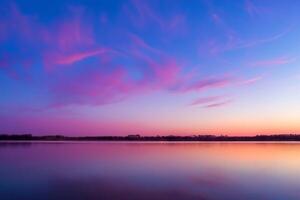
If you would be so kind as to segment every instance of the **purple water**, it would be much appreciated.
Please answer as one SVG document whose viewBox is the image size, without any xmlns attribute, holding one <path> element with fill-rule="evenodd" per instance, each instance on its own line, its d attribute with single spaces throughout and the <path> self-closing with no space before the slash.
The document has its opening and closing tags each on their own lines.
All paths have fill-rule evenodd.
<svg viewBox="0 0 300 200">
<path fill-rule="evenodd" d="M 239 200 L 243 199 L 256 200 L 300 200 L 300 143 L 153 143 L 97 142 L 37 142 L 31 143 L 1 142 L 0 147 L 0 200 L 7 200 L 29 200 L 86 199 L 179 199 L 217 200 L 222 199 Z"/>
</svg>

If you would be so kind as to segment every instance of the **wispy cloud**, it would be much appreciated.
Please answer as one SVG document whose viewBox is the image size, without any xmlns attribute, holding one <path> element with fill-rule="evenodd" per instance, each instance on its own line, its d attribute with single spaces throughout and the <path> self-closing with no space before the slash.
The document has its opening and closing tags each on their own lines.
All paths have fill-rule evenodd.
<svg viewBox="0 0 300 200">
<path fill-rule="evenodd" d="M 162 53 L 163 52 L 156 48 L 155 48 L 149 44 L 143 39 L 137 35 L 132 33 L 128 33 L 129 37 L 132 41 L 135 48 L 142 48 L 146 50 L 150 51 L 156 54 L 161 55 Z"/>
<path fill-rule="evenodd" d="M 216 54 L 225 52 L 230 51 L 252 48 L 259 46 L 268 44 L 280 39 L 285 36 L 292 30 L 291 27 L 289 27 L 285 29 L 281 32 L 271 35 L 259 38 L 243 38 L 238 36 L 233 30 L 221 23 L 220 27 L 224 30 L 224 34 L 227 40 L 223 41 L 217 40 L 213 38 L 208 39 L 206 43 L 201 43 L 200 47 L 199 48 L 201 52 L 206 51 L 206 52 L 210 52 L 211 55 L 216 55 Z M 217 17 L 218 21 L 222 19 Z"/>
<path fill-rule="evenodd" d="M 160 26 L 162 29 L 164 26 L 164 22 L 162 18 L 148 5 L 146 1 L 132 0 L 131 2 L 134 7 L 136 10 L 139 16 L 142 21 L 142 23 L 146 23 L 150 21 L 150 22 L 154 22 Z"/>
<path fill-rule="evenodd" d="M 124 13 L 125 13 L 127 17 L 129 17 L 134 24 L 139 27 L 152 27 L 153 25 L 157 27 L 161 30 L 165 32 L 171 33 L 175 33 L 184 31 L 186 28 L 186 20 L 185 15 L 181 14 L 183 13 L 178 14 L 178 12 L 174 13 L 171 13 L 169 17 L 162 17 L 162 14 L 160 13 L 156 10 L 150 5 L 150 1 L 130 0 L 131 4 L 129 5 L 124 6 Z"/>
<path fill-rule="evenodd" d="M 251 85 L 263 79 L 263 76 L 257 76 L 247 79 L 239 81 L 238 80 L 238 85 Z"/>
<path fill-rule="evenodd" d="M 19 79 L 20 77 L 19 73 L 17 71 L 13 66 L 15 65 L 15 61 L 14 63 L 13 60 L 7 55 L 2 55 L 0 58 L 0 70 L 4 71 L 8 76 L 14 79 Z"/>
<path fill-rule="evenodd" d="M 260 39 L 256 39 L 244 41 L 241 41 L 241 42 L 237 44 L 230 48 L 235 49 L 247 48 L 256 46 L 264 44 L 271 42 L 272 42 L 281 38 L 286 35 L 286 34 L 290 32 L 291 29 L 289 28 L 277 34 L 275 34 L 269 37 L 267 37 Z"/>
<path fill-rule="evenodd" d="M 230 40 L 234 40 L 236 36 L 235 36 L 236 34 L 233 28 L 232 28 L 227 24 L 225 19 L 219 14 L 215 12 L 213 13 L 211 13 L 211 18 L 215 25 L 220 28 L 224 32 L 226 37 L 227 37 L 229 43 L 230 42 L 232 41 Z"/>
<path fill-rule="evenodd" d="M 58 64 L 72 64 L 79 61 L 84 59 L 90 57 L 101 54 L 107 52 L 107 50 L 105 49 L 100 49 L 102 50 L 97 50 L 81 52 L 72 54 L 58 59 L 56 62 Z"/>
<path fill-rule="evenodd" d="M 131 31 L 135 33 L 125 30 L 121 42 L 112 35 L 113 43 L 118 40 L 117 44 L 112 45 L 108 42 L 104 46 L 97 40 L 95 27 L 89 23 L 83 9 L 74 9 L 68 10 L 64 18 L 57 20 L 45 26 L 36 22 L 34 17 L 21 14 L 23 13 L 15 6 L 10 9 L 7 22 L 15 22 L 5 29 L 18 37 L 20 44 L 24 44 L 24 48 L 20 48 L 18 54 L 22 55 L 18 61 L 17 56 L 10 55 L 6 58 L 1 59 L 0 68 L 12 77 L 18 78 L 24 75 L 14 68 L 15 65 L 24 65 L 31 72 L 29 67 L 33 62 L 42 63 L 44 80 L 44 89 L 50 93 L 49 101 L 52 106 L 66 106 L 71 104 L 94 105 L 101 105 L 121 101 L 131 96 L 156 91 L 163 91 L 180 94 L 194 92 L 200 93 L 205 90 L 218 89 L 230 86 L 236 82 L 234 78 L 227 76 L 223 73 L 218 76 L 202 76 L 201 78 L 195 73 L 188 74 L 187 66 L 178 61 L 176 57 L 157 47 L 140 35 L 138 31 Z M 164 31 L 177 31 L 185 22 L 185 15 L 171 13 L 165 19 L 145 1 L 131 1 L 140 18 L 135 20 L 141 20 L 146 23 L 153 23 Z M 206 101 L 214 101 L 212 97 L 192 103 L 196 105 Z M 36 57 L 27 56 L 26 49 L 30 49 Z M 215 16 L 216 23 L 224 23 Z M 108 55 L 113 54 L 114 59 L 107 59 Z M 100 59 L 94 59 L 87 62 L 91 57 Z M 102 60 L 106 60 L 103 65 Z"/>
<path fill-rule="evenodd" d="M 72 53 L 66 54 L 54 52 L 49 53 L 45 53 L 44 58 L 44 64 L 47 70 L 53 69 L 59 65 L 71 65 L 75 63 L 86 59 L 90 57 L 97 56 L 104 56 L 102 55 L 111 52 L 109 49 L 103 48 L 99 48 L 95 50 L 87 50 L 85 51 Z"/>
<path fill-rule="evenodd" d="M 100 105 L 115 102 L 121 100 L 125 95 L 129 95 L 132 89 L 133 89 L 130 81 L 125 81 L 128 76 L 127 72 L 123 68 L 118 68 L 109 73 L 104 74 L 101 71 L 91 68 L 80 74 L 75 74 L 58 80 L 57 77 L 55 82 L 51 82 L 49 86 L 54 98 L 52 101 L 52 105 L 57 106 L 63 106 L 71 104 L 81 104 Z"/>
<path fill-rule="evenodd" d="M 272 58 L 274 59 L 263 60 L 255 61 L 250 63 L 249 65 L 253 67 L 268 67 L 272 66 L 288 64 L 293 62 L 297 60 L 296 59 L 295 57 L 281 56 L 282 57 Z"/>
<path fill-rule="evenodd" d="M 186 85 L 183 85 L 179 90 L 182 92 L 196 91 L 200 91 L 205 89 L 222 88 L 226 86 L 228 86 L 233 83 L 233 79 L 229 77 L 216 77 L 218 78 L 213 77 L 212 78 L 208 78 L 200 80 L 195 81 Z"/>
<path fill-rule="evenodd" d="M 201 106 L 203 108 L 211 108 L 223 106 L 228 104 L 232 102 L 233 100 L 226 95 L 217 95 L 213 96 L 201 97 L 196 99 L 189 104 L 191 106 Z"/>
<path fill-rule="evenodd" d="M 8 29 L 13 30 L 21 37 L 24 39 L 31 40 L 35 39 L 34 37 L 34 33 L 35 29 L 33 29 L 33 28 L 35 24 L 33 18 L 24 14 L 19 10 L 18 6 L 14 3 L 10 3 L 10 7 L 9 9 L 10 11 L 8 21 Z"/>
<path fill-rule="evenodd" d="M 281 38 L 287 34 L 289 31 L 290 33 L 290 29 L 287 29 L 280 33 L 267 37 L 263 38 L 251 39 L 244 40 L 238 39 L 240 40 L 234 40 L 237 42 L 231 43 L 230 43 L 223 48 L 223 51 L 230 50 L 235 50 L 249 48 L 255 47 L 261 45 L 267 44 L 271 42 L 275 41 Z"/>
<path fill-rule="evenodd" d="M 214 108 L 224 106 L 229 104 L 234 100 L 227 100 L 225 101 L 220 102 L 209 104 L 204 106 L 204 108 Z"/>
<path fill-rule="evenodd" d="M 189 104 L 190 105 L 194 105 L 192 106 L 196 105 L 211 104 L 212 102 L 216 102 L 224 99 L 224 96 L 209 96 L 207 97 L 201 97 L 196 99 Z"/>
<path fill-rule="evenodd" d="M 260 9 L 257 5 L 256 6 L 252 0 L 245 0 L 245 9 L 247 13 L 251 16 L 254 16 L 261 13 L 262 12 L 261 7 Z"/>
</svg>

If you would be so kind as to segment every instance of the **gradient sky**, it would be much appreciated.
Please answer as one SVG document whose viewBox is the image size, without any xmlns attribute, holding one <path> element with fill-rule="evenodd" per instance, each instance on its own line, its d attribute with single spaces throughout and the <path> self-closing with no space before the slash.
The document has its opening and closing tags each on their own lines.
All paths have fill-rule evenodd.
<svg viewBox="0 0 300 200">
<path fill-rule="evenodd" d="M 45 1 L 35 0 L 1 0 L 0 8 L 0 133 L 16 133 L 82 135 L 125 135 L 129 134 L 158 135 L 176 134 L 181 135 L 205 134 L 250 135 L 260 134 L 300 133 L 300 5 L 299 0 L 235 0 L 163 0 L 159 1 L 133 0 L 128 1 L 60 0 Z"/>
</svg>

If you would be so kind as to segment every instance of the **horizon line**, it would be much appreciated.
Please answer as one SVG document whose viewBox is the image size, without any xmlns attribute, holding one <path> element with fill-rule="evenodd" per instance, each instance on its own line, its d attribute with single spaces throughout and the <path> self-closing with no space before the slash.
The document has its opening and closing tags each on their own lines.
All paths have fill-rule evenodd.
<svg viewBox="0 0 300 200">
<path fill-rule="evenodd" d="M 264 135 L 242 136 L 215 135 L 202 135 L 180 136 L 172 135 L 162 136 L 158 135 L 154 136 L 142 136 L 138 134 L 135 134 L 123 136 L 75 136 L 53 135 L 35 136 L 31 134 L 14 134 L 10 135 L 6 134 L 0 134 L 0 141 L 18 141 L 16 140 L 23 141 L 300 141 L 300 134 L 282 134 Z"/>
</svg>

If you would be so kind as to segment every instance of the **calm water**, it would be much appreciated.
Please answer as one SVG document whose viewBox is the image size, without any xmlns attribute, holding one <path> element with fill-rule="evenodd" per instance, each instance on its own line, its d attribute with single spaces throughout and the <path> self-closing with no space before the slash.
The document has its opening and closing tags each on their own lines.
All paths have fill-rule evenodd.
<svg viewBox="0 0 300 200">
<path fill-rule="evenodd" d="M 177 199 L 217 200 L 221 199 L 240 200 L 244 199 L 255 200 L 290 200 L 300 200 L 300 143 L 154 143 L 110 143 L 92 142 L 88 143 L 80 142 L 74 143 L 70 142 L 50 143 L 40 142 L 42 143 L 0 143 L 0 200 L 13 199 L 23 200 L 28 199 L 32 200 L 39 199 L 61 199 L 65 200 L 72 199 Z"/>
</svg>

